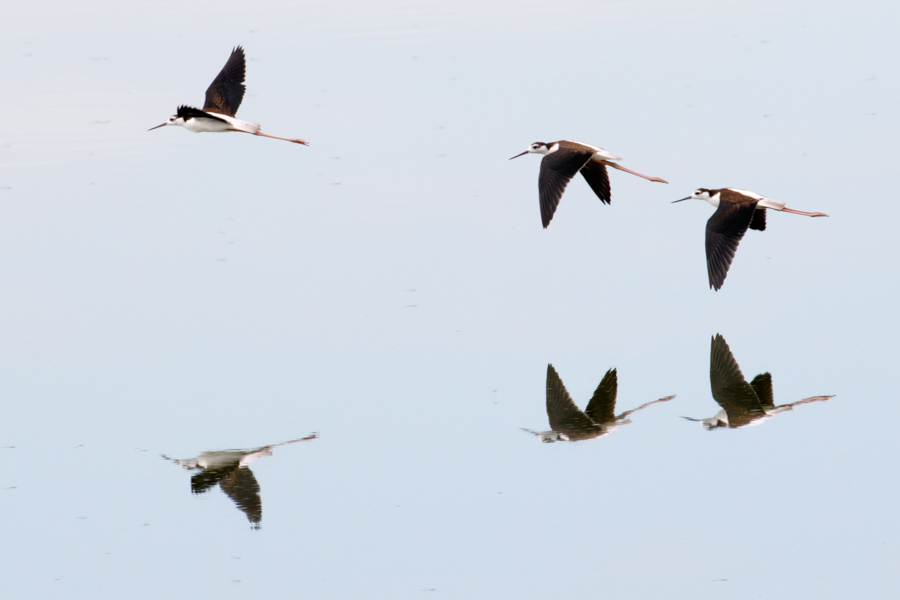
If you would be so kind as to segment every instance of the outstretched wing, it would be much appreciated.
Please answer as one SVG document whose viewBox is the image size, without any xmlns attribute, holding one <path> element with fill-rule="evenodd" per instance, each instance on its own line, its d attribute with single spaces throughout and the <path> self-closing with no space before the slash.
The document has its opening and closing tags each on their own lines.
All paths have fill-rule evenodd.
<svg viewBox="0 0 900 600">
<path fill-rule="evenodd" d="M 752 229 L 762 231 L 766 230 L 766 209 L 758 209 L 754 212 L 749 228 Z"/>
<path fill-rule="evenodd" d="M 236 46 L 225 65 L 208 88 L 206 94 L 203 110 L 227 115 L 234 117 L 242 101 L 246 89 L 244 84 L 245 76 L 245 55 L 241 46 Z"/>
<path fill-rule="evenodd" d="M 542 222 L 544 228 L 548 227 L 568 183 L 585 165 L 593 154 L 589 151 L 579 151 L 561 147 L 555 151 L 544 156 L 542 160 L 539 178 L 539 191 Z"/>
<path fill-rule="evenodd" d="M 191 478 L 191 490 L 193 494 L 201 494 L 209 490 L 223 479 L 231 468 L 226 466 L 226 468 L 207 470 L 205 469 L 195 474 Z"/>
<path fill-rule="evenodd" d="M 710 375 L 711 391 L 714 399 L 726 412 L 728 416 L 729 427 L 734 428 L 743 426 L 766 415 L 752 386 L 747 383 L 727 343 L 721 335 L 717 334 L 711 341 Z"/>
<path fill-rule="evenodd" d="M 767 372 L 757 375 L 750 383 L 751 387 L 753 388 L 760 402 L 761 406 L 765 409 L 770 409 L 774 408 L 774 400 L 771 375 Z"/>
<path fill-rule="evenodd" d="M 548 364 L 547 377 L 547 410 L 550 426 L 552 430 L 565 433 L 589 430 L 595 428 L 594 423 L 581 411 L 577 407 L 571 398 L 554 368 Z"/>
<path fill-rule="evenodd" d="M 223 492 L 232 499 L 239 509 L 244 512 L 248 519 L 255 528 L 259 528 L 262 514 L 261 499 L 259 494 L 260 488 L 251 470 L 247 467 L 240 467 L 229 471 L 227 475 L 221 479 L 220 486 Z"/>
<path fill-rule="evenodd" d="M 613 368 L 607 371 L 604 377 L 596 389 L 584 412 L 592 421 L 598 424 L 602 424 L 615 420 L 615 407 L 617 395 L 617 370 Z"/>
<path fill-rule="evenodd" d="M 706 229 L 706 254 L 710 287 L 716 290 L 720 289 L 723 284 L 739 243 L 746 232 L 753 218 L 757 203 L 736 203 L 721 199 L 716 211 L 708 221 Z"/>
<path fill-rule="evenodd" d="M 611 204 L 611 189 L 606 166 L 593 160 L 589 160 L 580 171 L 584 178 L 601 201 L 607 204 Z"/>
</svg>

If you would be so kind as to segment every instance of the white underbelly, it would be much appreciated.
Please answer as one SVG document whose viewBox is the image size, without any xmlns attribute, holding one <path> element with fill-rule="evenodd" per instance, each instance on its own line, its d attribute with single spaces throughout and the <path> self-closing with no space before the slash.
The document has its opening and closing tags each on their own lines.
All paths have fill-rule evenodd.
<svg viewBox="0 0 900 600">
<path fill-rule="evenodd" d="M 215 119 L 195 118 L 191 118 L 185 122 L 184 127 L 190 131 L 197 133 L 204 132 L 223 132 L 233 130 L 233 129 L 229 123 Z"/>
<path fill-rule="evenodd" d="M 262 128 L 259 124 L 247 122 L 225 115 L 217 115 L 216 119 L 202 118 L 195 118 L 189 119 L 185 122 L 184 127 L 189 130 L 196 133 L 205 132 L 215 132 L 240 131 L 255 134 Z"/>
</svg>

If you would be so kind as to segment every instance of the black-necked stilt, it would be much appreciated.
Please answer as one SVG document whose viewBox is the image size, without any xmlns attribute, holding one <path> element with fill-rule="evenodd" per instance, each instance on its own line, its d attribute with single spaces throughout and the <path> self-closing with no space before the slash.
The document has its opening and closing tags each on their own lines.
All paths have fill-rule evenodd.
<svg viewBox="0 0 900 600">
<path fill-rule="evenodd" d="M 824 217 L 829 215 L 818 212 L 808 212 L 787 208 L 784 202 L 778 201 L 747 191 L 731 188 L 712 189 L 700 188 L 687 197 L 672 202 L 674 203 L 692 199 L 705 200 L 717 209 L 707 223 L 705 240 L 709 283 L 711 288 L 718 291 L 722 286 L 740 241 L 748 229 L 765 230 L 765 208 L 812 217 Z"/>
<path fill-rule="evenodd" d="M 631 414 L 654 404 L 671 400 L 675 396 L 669 396 L 650 402 L 615 416 L 615 408 L 617 393 L 617 372 L 615 368 L 608 370 L 583 412 L 577 408 L 552 365 L 548 363 L 546 390 L 546 405 L 551 431 L 535 432 L 527 429 L 523 430 L 536 435 L 541 442 L 550 443 L 561 440 L 566 441 L 576 441 L 595 438 L 610 433 L 631 422 L 627 417 Z"/>
<path fill-rule="evenodd" d="M 613 162 L 622 159 L 602 149 L 576 141 L 562 140 L 550 143 L 535 142 L 524 152 L 510 158 L 510 160 L 529 153 L 544 154 L 541 164 L 539 179 L 539 192 L 542 222 L 544 228 L 548 227 L 565 189 L 571 179 L 580 172 L 600 200 L 607 204 L 611 204 L 611 191 L 606 166 L 627 172 L 649 180 L 664 183 L 669 183 L 661 178 L 647 176 L 625 168 Z"/>
<path fill-rule="evenodd" d="M 828 400 L 834 396 L 814 396 L 792 403 L 775 406 L 774 401 L 771 376 L 768 372 L 757 375 L 748 385 L 730 349 L 722 336 L 718 333 L 711 341 L 710 372 L 710 383 L 713 397 L 722 408 L 715 416 L 705 419 L 683 418 L 701 423 L 705 429 L 710 430 L 724 427 L 738 428 L 753 424 L 785 411 L 791 410 L 795 406 L 812 402 Z"/>
<path fill-rule="evenodd" d="M 309 144 L 301 139 L 290 139 L 262 133 L 260 125 L 236 119 L 235 115 L 242 101 L 245 91 L 245 55 L 241 46 L 237 46 L 232 52 L 227 62 L 207 90 L 203 110 L 183 105 L 179 106 L 176 114 L 172 116 L 164 123 L 149 130 L 165 126 L 181 126 L 193 132 L 221 132 L 236 131 L 307 145 Z"/>
<path fill-rule="evenodd" d="M 222 490 L 248 518 L 254 529 L 259 529 L 262 515 L 260 487 L 248 465 L 259 458 L 272 455 L 272 449 L 276 447 L 317 438 L 318 433 L 313 433 L 305 437 L 280 443 L 252 449 L 238 450 L 206 451 L 192 459 L 171 459 L 163 454 L 163 458 L 174 462 L 188 470 L 202 470 L 191 477 L 191 489 L 193 494 L 202 494 L 218 484 Z"/>
</svg>

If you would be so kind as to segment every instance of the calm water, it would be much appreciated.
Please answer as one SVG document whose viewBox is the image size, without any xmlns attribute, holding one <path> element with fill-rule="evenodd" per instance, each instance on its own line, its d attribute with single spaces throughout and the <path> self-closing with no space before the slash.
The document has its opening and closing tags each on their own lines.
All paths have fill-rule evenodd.
<svg viewBox="0 0 900 600">
<path fill-rule="evenodd" d="M 4 87 L 0 133 L 0 502 L 5 515 L 0 586 L 8 598 L 532 598 L 553 596 L 635 598 L 894 598 L 900 591 L 895 376 L 898 353 L 898 210 L 891 167 L 898 161 L 897 5 L 884 2 L 554 2 L 359 3 L 352 1 L 294 3 L 48 3 L 11 9 L 0 25 Z M 670 203 L 700 186 L 750 189 L 830 219 L 769 213 L 768 231 L 747 233 L 721 292 L 708 290 L 702 235 L 713 208 L 700 202 Z M 573 180 L 549 229 L 541 229 L 537 192 L 538 156 L 507 161 L 533 141 L 588 141 L 624 158 L 623 166 L 668 179 L 667 186 L 612 171 L 613 205 L 602 205 L 580 178 Z M 309 148 L 243 135 L 197 135 L 172 127 L 150 132 L 182 103 L 201 104 L 204 90 L 237 43 L 248 50 L 248 92 L 237 116 L 262 123 L 266 132 L 310 140 Z M 552 431 L 547 409 L 548 365 L 582 412 L 609 370 L 616 370 L 615 406 L 602 405 L 618 419 L 593 439 L 542 445 L 530 432 Z M 740 370 L 730 397 L 711 387 L 711 352 L 719 342 Z M 771 417 L 739 395 L 771 376 Z M 714 432 L 681 417 L 711 419 L 730 406 L 744 415 Z"/>
</svg>

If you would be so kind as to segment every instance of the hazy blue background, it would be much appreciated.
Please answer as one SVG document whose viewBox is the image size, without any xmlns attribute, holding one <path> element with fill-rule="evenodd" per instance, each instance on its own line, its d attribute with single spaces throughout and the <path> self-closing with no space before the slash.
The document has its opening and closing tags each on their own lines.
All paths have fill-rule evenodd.
<svg viewBox="0 0 900 600">
<path fill-rule="evenodd" d="M 898 4 L 885 2 L 512 2 L 125 2 L 107 1 L 10 6 L 0 24 L 0 466 L 0 506 L 4 512 L 0 588 L 8 598 L 532 598 L 556 596 L 638 598 L 895 598 L 900 591 L 897 368 L 898 210 L 893 170 L 898 160 Z M 768 231 L 747 233 L 722 291 L 708 290 L 702 231 L 713 208 L 699 202 L 668 204 L 700 186 L 750 189 L 829 219 L 770 213 Z M 624 166 L 669 180 L 666 186 L 612 171 L 613 204 L 604 207 L 580 178 L 573 180 L 549 229 L 541 229 L 537 194 L 538 156 L 506 161 L 532 143 L 569 138 L 591 143 L 624 157 Z M 710 417 L 718 410 L 709 389 L 709 343 L 722 333 L 748 379 L 769 370 L 778 404 L 825 393 L 837 395 L 748 429 L 708 432 L 678 416 Z M 545 373 L 550 362 L 582 408 L 609 367 L 619 369 L 619 412 L 672 393 L 676 399 L 633 415 L 633 423 L 606 438 L 544 446 L 518 428 L 546 429 Z M 244 135 L 197 135 L 173 127 L 147 133 L 183 103 L 196 105 L 236 44 L 246 47 L 248 92 L 238 115 L 277 135 L 308 139 L 310 148 Z M 251 466 L 262 489 L 263 527 L 257 532 L 219 489 L 192 497 L 189 473 L 159 457 L 279 443 L 314 431 L 320 439 L 280 448 Z"/>
</svg>

